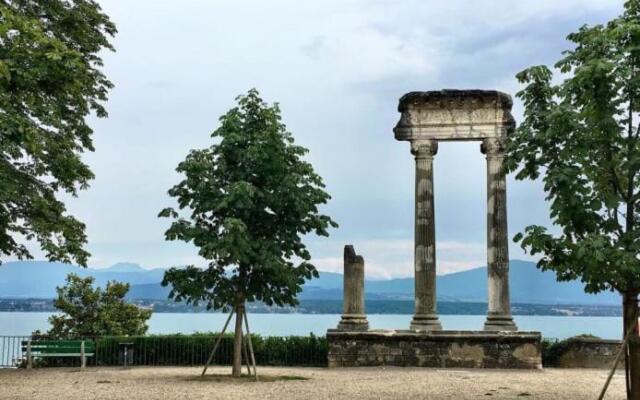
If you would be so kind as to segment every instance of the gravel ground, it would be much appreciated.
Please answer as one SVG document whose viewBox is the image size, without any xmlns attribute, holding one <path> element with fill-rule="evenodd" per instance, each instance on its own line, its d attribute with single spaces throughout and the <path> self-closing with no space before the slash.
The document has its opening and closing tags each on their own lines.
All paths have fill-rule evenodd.
<svg viewBox="0 0 640 400">
<path fill-rule="evenodd" d="M 277 400 L 300 399 L 306 400 L 321 399 L 493 399 L 596 399 L 608 373 L 602 370 L 548 369 L 541 371 L 469 370 L 449 370 L 406 368 L 368 368 L 346 369 L 296 368 L 259 368 L 258 372 L 269 382 L 238 381 L 225 377 L 231 369 L 219 367 L 210 368 L 211 376 L 203 380 L 199 378 L 201 368 L 139 367 L 130 369 L 108 368 L 88 368 L 83 371 L 67 368 L 23 370 L 0 370 L 0 399 L 54 399 L 58 400 L 93 399 L 226 399 L 253 400 L 272 399 Z M 617 372 L 611 384 L 607 399 L 623 399 L 624 376 Z"/>
</svg>

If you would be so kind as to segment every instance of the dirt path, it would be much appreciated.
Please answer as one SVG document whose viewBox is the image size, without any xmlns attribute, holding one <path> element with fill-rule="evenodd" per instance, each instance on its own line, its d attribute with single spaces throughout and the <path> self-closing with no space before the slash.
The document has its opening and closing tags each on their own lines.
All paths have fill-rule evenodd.
<svg viewBox="0 0 640 400">
<path fill-rule="evenodd" d="M 92 399 L 197 399 L 278 400 L 299 399 L 303 400 L 360 399 L 595 399 L 606 377 L 606 370 L 547 369 L 543 371 L 451 370 L 399 368 L 320 369 L 316 368 L 259 368 L 259 372 L 270 382 L 235 381 L 223 376 L 229 373 L 229 368 L 217 367 L 209 370 L 215 375 L 203 380 L 199 379 L 200 368 L 141 367 L 129 369 L 107 368 L 70 369 L 0 370 L 0 399 L 29 399 L 81 400 Z M 623 399 L 623 375 L 618 373 L 613 379 L 607 399 Z"/>
</svg>

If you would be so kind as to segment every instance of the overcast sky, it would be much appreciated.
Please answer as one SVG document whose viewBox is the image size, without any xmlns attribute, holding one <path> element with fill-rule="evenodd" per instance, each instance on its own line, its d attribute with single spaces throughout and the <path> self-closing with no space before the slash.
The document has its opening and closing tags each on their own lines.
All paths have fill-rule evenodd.
<svg viewBox="0 0 640 400">
<path fill-rule="evenodd" d="M 201 263 L 193 246 L 163 240 L 168 220 L 156 218 L 159 210 L 174 203 L 165 192 L 181 178 L 173 171 L 190 149 L 208 146 L 220 115 L 233 106 L 235 97 L 255 86 L 267 102 L 280 102 L 283 118 L 298 143 L 310 149 L 309 159 L 323 178 L 333 199 L 324 210 L 341 225 L 328 239 L 309 237 L 307 241 L 319 270 L 342 272 L 342 246 L 350 242 L 365 258 L 368 277 L 396 277 L 413 275 L 413 196 L 414 162 L 407 143 L 394 141 L 392 129 L 399 117 L 396 107 L 399 97 L 408 91 L 450 88 L 498 89 L 514 95 L 519 87 L 513 75 L 530 65 L 554 63 L 569 45 L 563 38 L 583 24 L 603 23 L 621 12 L 622 0 L 497 0 L 317 1 L 105 0 L 100 2 L 120 30 L 114 41 L 117 52 L 105 54 L 105 71 L 115 85 L 108 103 L 109 119 L 93 120 L 96 152 L 84 157 L 97 176 L 90 188 L 68 204 L 72 213 L 87 224 L 91 267 L 107 266 L 120 261 L 136 262 L 146 268 Z M 437 269 L 440 274 L 486 265 L 486 213 L 485 160 L 477 142 L 442 143 L 434 161 L 437 252 Z M 509 238 L 529 224 L 549 224 L 540 183 L 518 182 L 508 180 Z M 528 258 L 516 245 L 510 246 L 510 258 Z M 517 100 L 513 112 L 520 121 L 522 109 Z"/>
</svg>

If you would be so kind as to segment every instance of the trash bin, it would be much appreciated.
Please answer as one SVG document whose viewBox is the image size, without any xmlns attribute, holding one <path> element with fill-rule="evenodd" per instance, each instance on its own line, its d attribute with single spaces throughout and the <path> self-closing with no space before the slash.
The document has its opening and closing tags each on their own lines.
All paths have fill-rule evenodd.
<svg viewBox="0 0 640 400">
<path fill-rule="evenodd" d="M 119 342 L 120 356 L 120 363 L 125 367 L 133 365 L 134 347 L 134 342 Z"/>
</svg>

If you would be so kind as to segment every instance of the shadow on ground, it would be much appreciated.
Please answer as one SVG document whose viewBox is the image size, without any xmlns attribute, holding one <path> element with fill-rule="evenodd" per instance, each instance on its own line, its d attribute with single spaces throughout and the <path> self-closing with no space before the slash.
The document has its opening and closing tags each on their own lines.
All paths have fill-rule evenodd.
<svg viewBox="0 0 640 400">
<path fill-rule="evenodd" d="M 227 374 L 208 374 L 203 377 L 199 376 L 195 376 L 179 377 L 185 381 L 200 382 L 211 382 L 234 383 L 242 383 L 251 382 L 256 383 L 256 381 L 255 376 L 243 375 L 237 378 Z M 257 383 L 264 382 L 291 381 L 302 381 L 309 380 L 309 377 L 290 375 L 258 375 L 259 380 Z"/>
</svg>

